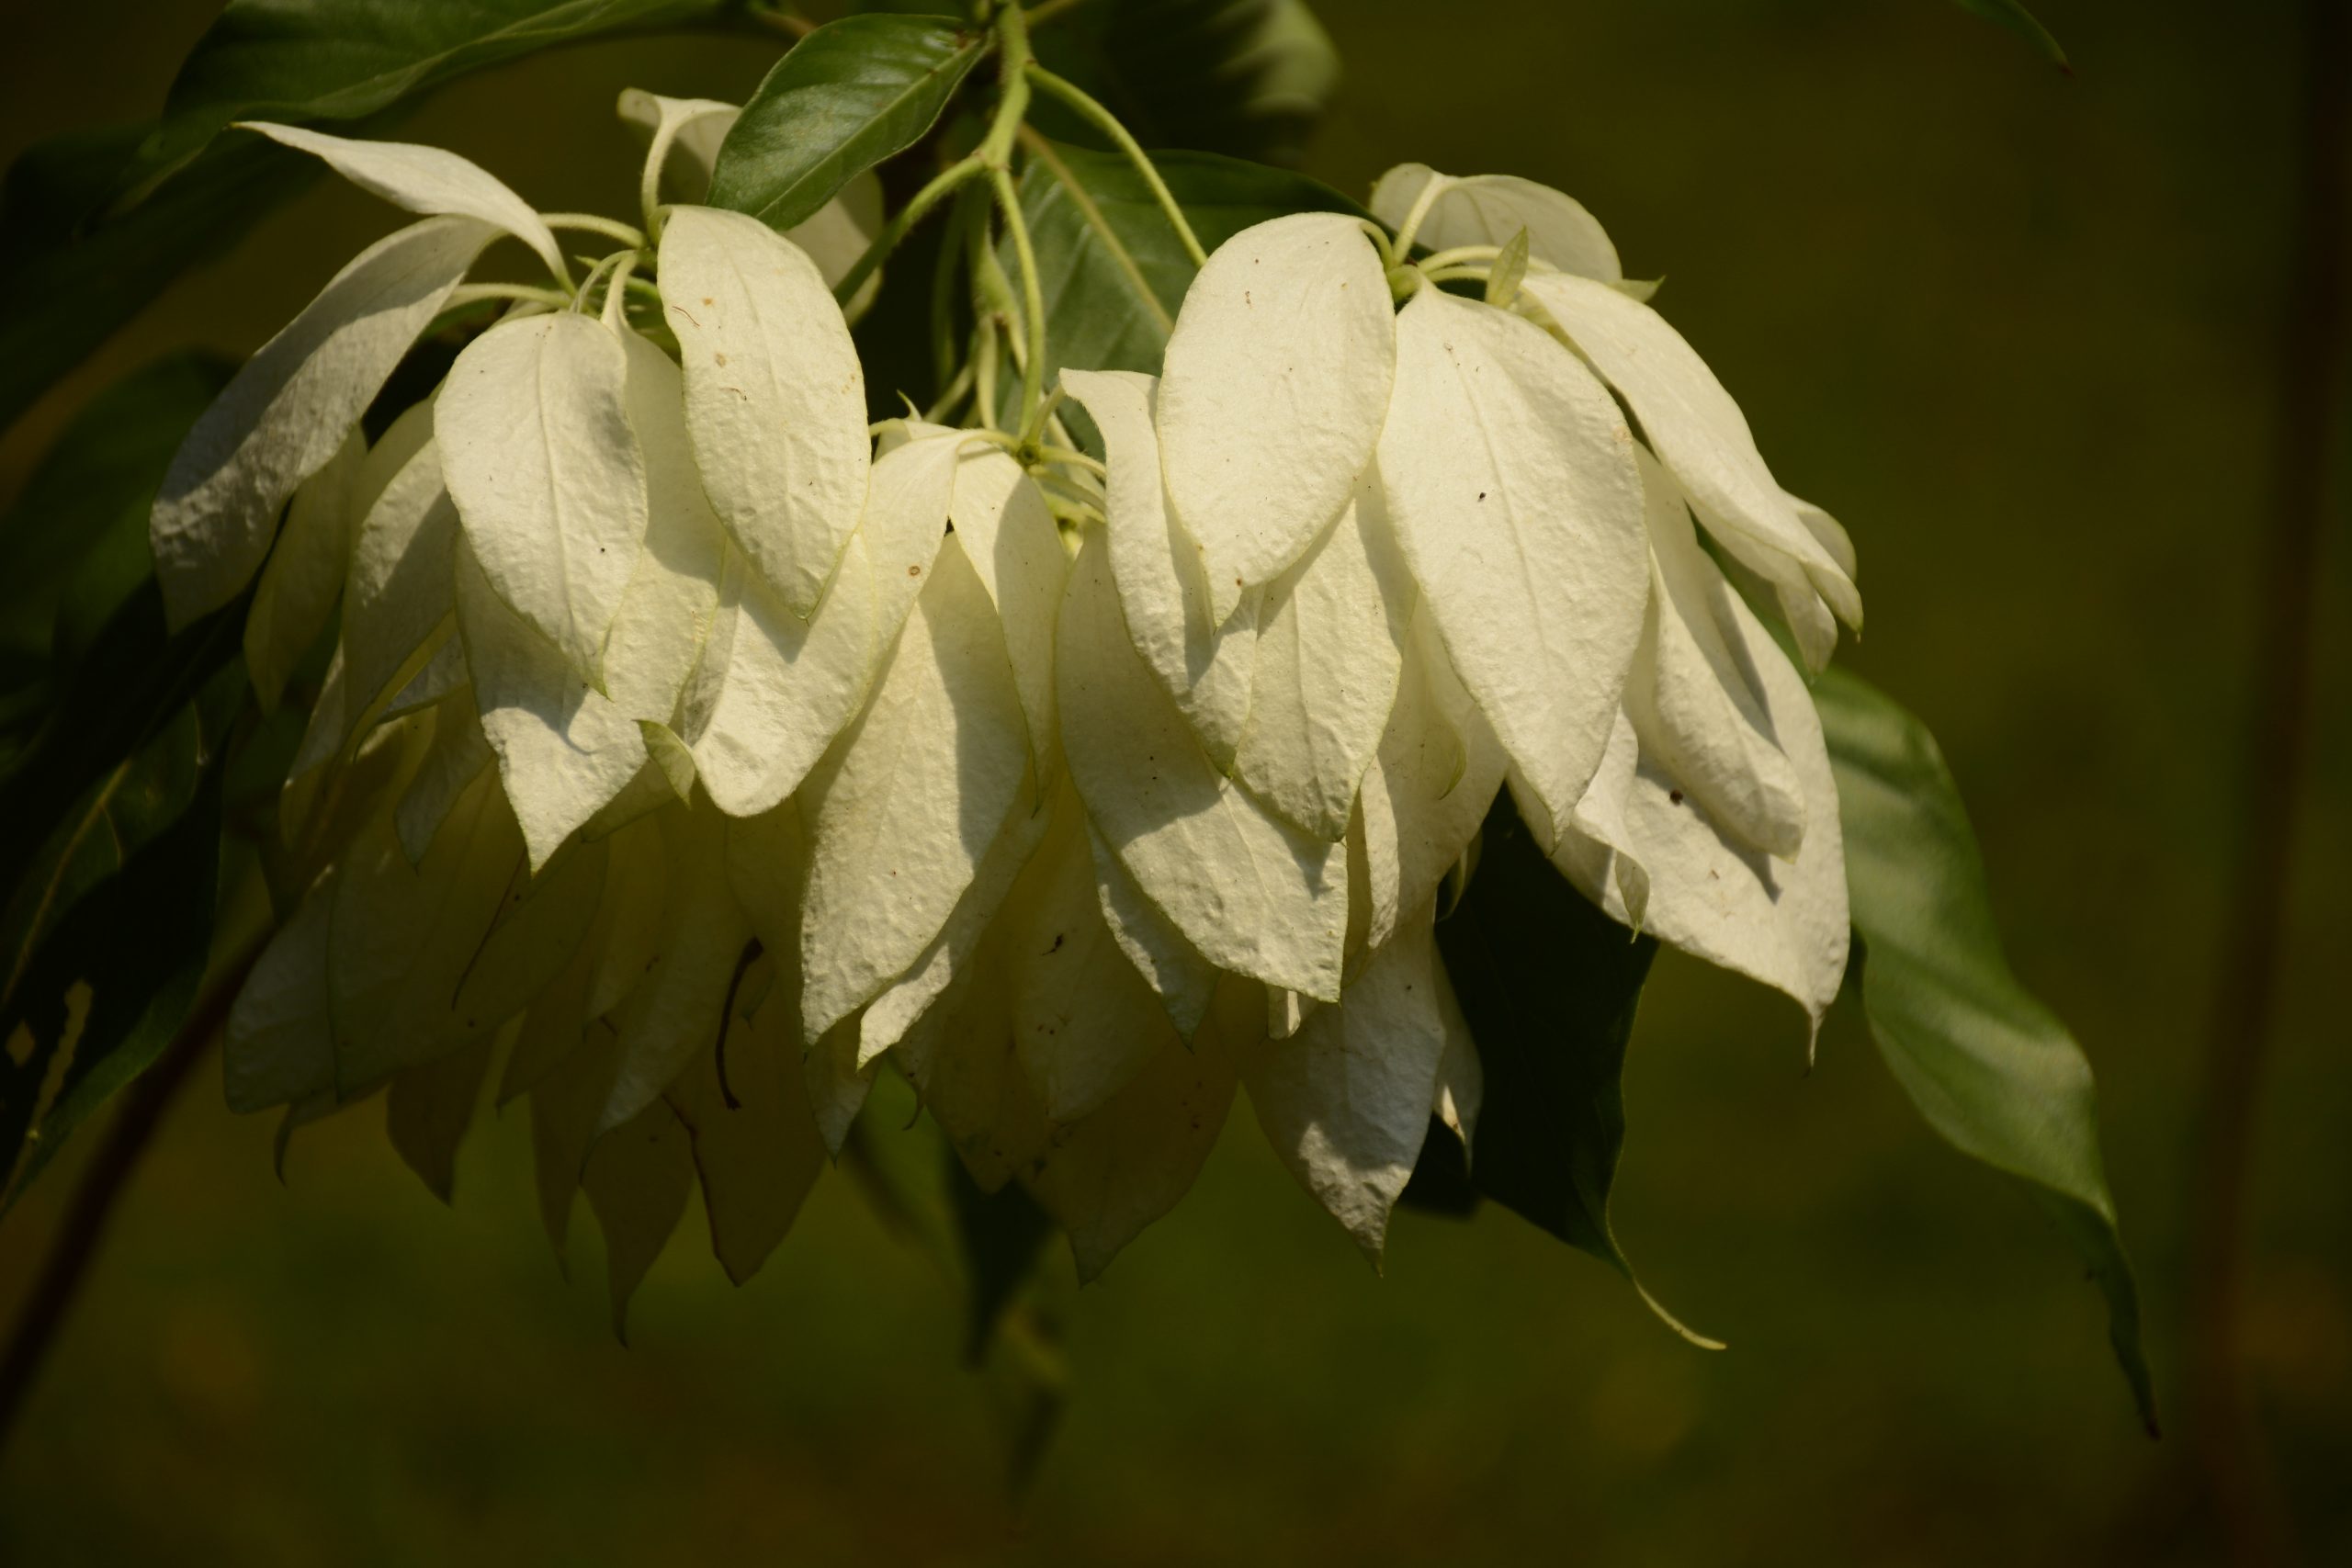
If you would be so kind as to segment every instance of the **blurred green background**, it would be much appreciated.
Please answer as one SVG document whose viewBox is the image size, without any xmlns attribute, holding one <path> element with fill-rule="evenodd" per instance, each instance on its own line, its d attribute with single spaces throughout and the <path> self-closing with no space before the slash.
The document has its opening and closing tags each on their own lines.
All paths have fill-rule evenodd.
<svg viewBox="0 0 2352 1568">
<path fill-rule="evenodd" d="M 1860 541 L 1871 629 L 1846 656 L 1936 728 L 1973 807 L 2016 967 L 2077 1030 L 2100 1076 L 2110 1176 L 2144 1289 L 2168 1440 L 2140 1435 L 2080 1269 L 2027 1198 L 1934 1141 L 1842 1008 L 1807 1075 L 1801 1020 L 1785 1002 L 1668 953 L 1647 995 L 1630 1064 L 1617 1229 L 1660 1299 L 1732 1348 L 1690 1349 L 1600 1267 L 1491 1207 L 1469 1224 L 1401 1216 L 1382 1280 L 1277 1166 L 1241 1107 L 1193 1196 L 1082 1293 L 1053 1258 L 1074 1382 L 1065 1423 L 1026 1503 L 1008 1500 L 991 1385 L 959 1368 L 956 1292 L 836 1178 L 749 1288 L 728 1287 L 692 1214 L 635 1306 L 629 1349 L 608 1334 L 594 1225 L 577 1216 L 569 1284 L 537 1232 L 522 1116 L 477 1129 L 447 1212 L 396 1161 L 372 1105 L 299 1137 L 283 1188 L 270 1174 L 271 1122 L 229 1117 L 208 1068 L 140 1172 L 0 1473 L 0 1557 L 14 1562 L 692 1562 L 731 1551 L 789 1562 L 2183 1563 L 2182 1316 L 2201 1047 L 2227 872 L 2245 822 L 2300 786 L 2304 808 L 2280 1021 L 2258 1132 L 2245 1354 L 2294 1522 L 2312 1561 L 2352 1562 L 2352 1072 L 2338 987 L 2352 937 L 2352 667 L 2342 482 L 2327 526 L 2314 767 L 2242 800 L 2239 753 L 2290 220 L 2296 52 L 2291 5 L 2042 0 L 2076 78 L 1937 0 L 1321 0 L 1348 73 L 1307 167 L 1357 195 L 1393 161 L 1532 175 L 1582 198 L 1743 403 L 1782 482 L 1838 513 Z M 410 133 L 473 154 L 540 207 L 629 212 L 637 155 L 610 110 L 620 86 L 738 97 L 776 53 L 751 39 L 704 39 L 585 48 L 463 81 L 412 118 Z M 249 350 L 394 217 L 366 197 L 324 184 L 166 296 L 0 446 L 0 501 L 88 394 L 170 347 Z M 212 8 L 205 0 L 6 0 L 0 157 L 58 128 L 149 113 Z M 0 1229 L 0 1312 L 11 1312 L 79 1163 L 69 1156 Z"/>
</svg>

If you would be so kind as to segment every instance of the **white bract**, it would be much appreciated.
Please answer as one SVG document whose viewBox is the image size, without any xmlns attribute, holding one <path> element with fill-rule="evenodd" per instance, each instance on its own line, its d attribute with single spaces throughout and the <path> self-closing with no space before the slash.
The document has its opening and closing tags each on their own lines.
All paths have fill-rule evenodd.
<svg viewBox="0 0 2352 1568">
<path fill-rule="evenodd" d="M 1161 376 L 1069 367 L 1059 381 L 1104 446 L 1076 453 L 1048 405 L 1020 433 L 868 416 L 865 376 L 832 292 L 882 224 L 870 175 L 790 235 L 698 205 L 733 107 L 631 93 L 621 109 L 646 135 L 645 227 L 561 218 L 619 246 L 576 280 L 547 222 L 492 176 L 447 152 L 258 127 L 425 219 L 368 250 L 243 370 L 188 437 L 154 506 L 153 538 L 168 606 L 185 623 L 254 590 L 244 645 L 258 692 L 311 705 L 280 806 L 290 915 L 255 967 L 229 1022 L 232 1103 L 288 1107 L 289 1126 L 386 1087 L 394 1144 L 439 1192 L 482 1084 L 530 1100 L 544 1213 L 556 1235 L 581 1190 L 605 1225 L 616 1293 L 624 1300 L 700 1180 L 719 1258 L 741 1279 L 767 1256 L 885 1070 L 903 1074 L 984 1190 L 1019 1181 L 1063 1228 L 1087 1277 L 1185 1193 L 1242 1085 L 1279 1156 L 1376 1263 L 1433 1117 L 1475 1155 L 1484 1074 L 1435 939 L 1504 788 L 1564 874 L 1617 919 L 1789 993 L 1816 1022 L 1842 977 L 1848 932 L 1835 789 L 1803 677 L 1710 549 L 1722 551 L 1815 664 L 1860 611 L 1845 531 L 1773 480 L 1737 408 L 1681 338 L 1634 294 L 1599 223 L 1568 197 L 1520 179 L 1392 170 L 1372 204 L 1400 243 L 1351 215 L 1302 213 L 1244 229 L 1208 257 L 1176 315 Z M 440 384 L 403 412 L 372 405 L 499 234 L 538 254 L 555 286 L 476 285 Z M 1457 290 L 1521 252 L 1495 304 Z"/>
</svg>

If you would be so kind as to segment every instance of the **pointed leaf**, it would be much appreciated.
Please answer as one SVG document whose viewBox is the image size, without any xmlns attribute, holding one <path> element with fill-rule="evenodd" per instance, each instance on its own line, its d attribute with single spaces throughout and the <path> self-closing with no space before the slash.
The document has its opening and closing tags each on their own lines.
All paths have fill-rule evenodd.
<svg viewBox="0 0 2352 1568">
<path fill-rule="evenodd" d="M 2092 1072 L 2078 1044 L 2061 1022 L 2019 985 L 2001 952 L 1980 856 L 1953 780 L 1932 737 L 1917 718 L 1857 677 L 1834 671 L 1814 691 L 1837 768 L 1855 929 L 1866 947 L 1861 995 L 1873 1036 L 1894 1076 L 1933 1128 L 1963 1152 L 2025 1182 L 2052 1213 L 2107 1297 L 2110 1341 L 2147 1426 L 2154 1426 L 2154 1391 L 2141 1343 L 2137 1287 L 2121 1242 L 2099 1152 Z"/>
<path fill-rule="evenodd" d="M 724 141 L 711 179 L 709 203 L 744 212 L 780 231 L 806 220 L 857 174 L 914 144 L 928 131 L 979 55 L 981 39 L 943 18 L 876 14 L 847 17 L 819 28 L 791 49 L 761 84 Z"/>
</svg>

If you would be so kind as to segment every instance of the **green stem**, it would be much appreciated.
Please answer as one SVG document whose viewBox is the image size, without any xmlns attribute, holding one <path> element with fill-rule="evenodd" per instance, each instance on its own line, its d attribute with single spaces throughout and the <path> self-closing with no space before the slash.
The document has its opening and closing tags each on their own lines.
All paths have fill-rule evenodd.
<svg viewBox="0 0 2352 1568">
<path fill-rule="evenodd" d="M 1138 300 L 1146 306 L 1162 334 L 1172 330 L 1172 318 L 1153 290 L 1136 260 L 1091 197 L 1055 152 L 1050 142 L 1025 126 L 1021 132 L 1022 146 L 1054 176 L 1103 248 L 1125 276 Z"/>
<path fill-rule="evenodd" d="M 986 167 L 976 152 L 948 166 L 924 186 L 883 230 L 833 290 L 836 300 L 846 304 L 914 226 L 940 201 Z"/>
<path fill-rule="evenodd" d="M 1205 265 L 1206 254 L 1193 229 L 1148 153 L 1110 110 L 1080 88 L 1032 62 L 1027 68 L 1028 78 L 1039 88 L 1069 107 L 1107 136 L 1135 167 L 1150 190 L 1195 267 Z"/>
<path fill-rule="evenodd" d="M 560 307 L 570 303 L 571 298 L 557 289 L 514 284 L 475 284 L 459 286 L 448 298 L 446 308 L 452 309 L 486 300 L 500 300 Z"/>
<path fill-rule="evenodd" d="M 550 229 L 595 233 L 632 249 L 642 249 L 648 242 L 646 233 L 628 224 L 596 214 L 582 212 L 542 213 L 541 219 Z"/>
<path fill-rule="evenodd" d="M 989 171 L 1000 208 L 1013 242 L 1022 288 L 1022 307 L 1027 350 L 1023 369 L 1023 429 L 1027 431 L 1032 419 L 1042 417 L 1046 348 L 1045 313 L 1040 276 L 1029 231 L 1020 209 L 1018 194 L 1009 173 L 1001 167 Z"/>
</svg>

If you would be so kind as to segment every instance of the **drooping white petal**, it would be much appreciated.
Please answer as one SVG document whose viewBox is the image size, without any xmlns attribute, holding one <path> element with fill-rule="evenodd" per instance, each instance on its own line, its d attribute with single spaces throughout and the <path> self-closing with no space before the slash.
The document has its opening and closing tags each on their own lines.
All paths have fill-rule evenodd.
<svg viewBox="0 0 2352 1568">
<path fill-rule="evenodd" d="M 444 1204 L 453 1202 L 455 1164 L 458 1146 L 472 1122 L 496 1041 L 486 1035 L 435 1060 L 402 1073 L 391 1082 L 386 1097 L 386 1134 L 397 1154 Z"/>
<path fill-rule="evenodd" d="M 621 792 L 647 761 L 645 745 L 637 721 L 579 678 L 561 655 L 496 593 L 466 541 L 457 549 L 457 614 L 483 731 L 499 758 L 500 773 L 535 868 L 545 863 L 565 839 Z"/>
<path fill-rule="evenodd" d="M 1345 835 L 1357 792 L 1394 703 L 1413 592 L 1386 523 L 1378 485 L 1361 485 L 1358 498 L 1299 559 L 1268 586 L 1260 621 L 1250 710 L 1235 763 L 1238 779 L 1286 820 L 1322 840 L 1336 840 Z"/>
<path fill-rule="evenodd" d="M 332 871 L 305 894 L 292 914 L 272 937 L 238 993 L 227 1021 L 223 1047 L 227 1105 L 240 1114 L 295 1101 L 334 1089 L 334 1050 L 327 959 L 335 872 Z"/>
<path fill-rule="evenodd" d="M 1023 1179 L 1039 1202 L 1068 1234 L 1081 1283 L 1098 1277 L 1119 1250 L 1185 1196 L 1221 1130 L 1236 1085 L 1235 1058 L 1255 1030 L 1226 1024 L 1227 1016 L 1257 1011 L 1257 987 L 1228 980 L 1214 1018 L 1190 1050 L 1171 1040 L 1114 1098 L 1091 1115 L 1057 1134 L 1037 1164 L 1023 1168 Z"/>
<path fill-rule="evenodd" d="M 1564 821 L 1599 763 L 1640 636 L 1648 587 L 1641 487 L 1630 433 L 1607 392 L 1583 366 L 1525 320 L 1426 288 L 1399 313 L 1396 393 L 1381 442 L 1378 468 L 1397 539 L 1452 662 L 1510 756 L 1537 789 L 1551 823 Z"/>
<path fill-rule="evenodd" d="M 1103 435 L 1109 455 L 1107 491 L 1111 562 L 1129 637 L 1220 770 L 1230 770 L 1238 753 L 1250 709 L 1261 596 L 1244 594 L 1233 615 L 1221 623 L 1212 618 L 1206 575 L 1198 552 L 1176 527 L 1167 503 L 1154 410 L 1158 382 L 1136 373 L 1065 371 L 1062 384 L 1086 406 Z"/>
<path fill-rule="evenodd" d="M 1815 1027 L 1838 992 L 1847 961 L 1849 938 L 1842 839 L 1837 829 L 1837 793 L 1820 728 L 1804 682 L 1746 605 L 1734 600 L 1725 637 L 1735 654 L 1757 672 L 1766 716 L 1804 786 L 1807 818 L 1830 829 L 1808 832 L 1794 861 L 1778 860 L 1735 840 L 1650 756 L 1641 757 L 1622 813 L 1622 842 L 1590 837 L 1581 817 L 1554 852 L 1555 864 L 1615 919 L 1632 923 L 1613 868 L 1629 856 L 1647 871 L 1648 897 L 1642 929 L 1694 955 L 1780 989 L 1797 1000 Z"/>
<path fill-rule="evenodd" d="M 289 671 L 322 631 L 344 585 L 352 537 L 358 524 L 359 483 L 368 448 L 356 426 L 325 466 L 297 488 L 248 609 L 243 642 L 247 670 L 258 703 L 266 712 L 275 710 Z"/>
<path fill-rule="evenodd" d="M 1447 1041 L 1440 1060 L 1431 1113 L 1456 1135 L 1465 1154 L 1475 1156 L 1476 1127 L 1483 1104 L 1485 1088 L 1482 1063 L 1442 957 L 1432 965 Z"/>
<path fill-rule="evenodd" d="M 1009 966 L 1004 963 L 1005 933 L 1001 922 L 990 927 L 974 961 L 959 967 L 939 1001 L 909 1030 L 896 1053 L 922 1100 L 981 1190 L 994 1193 L 1045 1154 L 1052 1131 L 1015 1049 L 1011 1022 Z"/>
<path fill-rule="evenodd" d="M 716 1050 L 700 1056 L 667 1094 L 669 1102 L 691 1135 L 695 1167 L 704 1192 L 714 1251 L 734 1283 L 746 1281 L 786 1233 L 823 1168 L 826 1155 L 800 1071 L 798 1043 L 791 1008 L 769 1005 L 748 1020 L 729 1019 L 723 1055 Z"/>
<path fill-rule="evenodd" d="M 909 969 L 941 931 L 1012 807 L 1028 767 L 1028 744 L 1020 702 L 995 607 L 965 555 L 958 534 L 942 547 L 866 709 L 809 777 L 811 861 L 801 933 L 803 1029 L 808 1039 L 823 1034 Z"/>
<path fill-rule="evenodd" d="M 998 607 L 1035 757 L 1043 763 L 1057 744 L 1053 668 L 1055 618 L 1069 566 L 1058 528 L 1035 481 L 1003 449 L 988 446 L 963 453 L 956 468 L 949 512 L 965 554 Z"/>
<path fill-rule="evenodd" d="M 750 919 L 730 891 L 728 823 L 710 811 L 675 810 L 656 818 L 669 866 L 662 927 L 653 958 L 612 1016 L 621 1040 L 615 1079 L 600 1120 L 605 1128 L 619 1126 L 655 1100 L 684 1072 L 697 1050 L 708 1048 L 718 1038 L 721 1014 L 753 933 Z"/>
<path fill-rule="evenodd" d="M 1159 996 L 1180 1036 L 1189 1041 L 1197 1032 L 1209 1009 L 1218 983 L 1218 972 L 1148 898 L 1098 830 L 1089 824 L 1088 834 L 1097 901 L 1114 943 Z"/>
<path fill-rule="evenodd" d="M 686 738 L 706 789 L 722 812 L 752 817 L 770 809 L 795 789 L 864 700 L 878 652 L 875 578 L 861 533 L 852 536 L 836 580 L 813 619 L 794 617 L 777 594 L 738 551 L 729 550 L 714 623 L 684 699 Z"/>
<path fill-rule="evenodd" d="M 1255 1055 L 1246 1077 L 1250 1100 L 1269 1143 L 1292 1173 L 1349 1232 L 1370 1260 L 1378 1266 L 1390 1212 L 1412 1174 L 1432 1112 L 1448 1032 L 1439 997 L 1435 947 L 1429 911 L 1424 908 L 1387 943 L 1373 952 L 1337 1003 L 1320 1008 L 1306 1020 L 1295 1039 L 1273 1042 Z"/>
<path fill-rule="evenodd" d="M 501 596 L 559 649 L 573 670 L 601 688 L 607 636 L 631 578 L 649 522 L 645 462 L 627 414 L 629 356 L 616 333 L 586 316 L 562 312 L 503 321 L 461 352 L 435 404 L 435 430 L 444 477 L 482 572 Z"/>
<path fill-rule="evenodd" d="M 620 119 L 647 138 L 649 148 L 644 184 L 649 197 L 699 204 L 707 193 L 718 151 L 741 112 L 738 106 L 713 99 L 672 97 L 632 87 L 622 90 L 616 107 Z"/>
<path fill-rule="evenodd" d="M 1594 864 L 1594 886 L 1605 880 L 1614 886 L 1623 921 L 1638 931 L 1645 929 L 1649 891 L 1648 872 L 1639 859 L 1626 815 L 1638 787 L 1640 743 L 1631 717 L 1621 712 L 1601 765 L 1573 817 L 1573 832 L 1562 835 L 1555 852 L 1564 856 L 1579 853 L 1578 843 L 1584 839 L 1617 848 L 1603 864 Z"/>
<path fill-rule="evenodd" d="M 462 529 L 443 479 L 437 449 L 428 438 L 391 477 L 366 515 L 355 540 L 344 593 L 343 639 L 353 720 L 393 689 L 396 681 L 423 668 L 416 655 L 452 615 L 455 550 Z"/>
<path fill-rule="evenodd" d="M 1145 894 L 1203 955 L 1222 969 L 1328 999 L 1338 996 L 1346 920 L 1345 851 L 1291 829 L 1215 768 L 1129 642 L 1110 573 L 1107 545 L 1099 532 L 1090 536 L 1073 570 L 1059 621 L 1058 693 L 1067 763 L 1095 825 Z"/>
<path fill-rule="evenodd" d="M 1053 823 L 1000 914 L 1012 983 L 1012 1023 L 1016 1050 L 1048 1119 L 1060 1124 L 1085 1117 L 1109 1100 L 1161 1048 L 1179 1038 L 1159 999 L 1113 939 L 1098 901 L 1088 826 L 1079 804 L 1064 795 Z"/>
<path fill-rule="evenodd" d="M 291 148 L 319 157 L 347 180 L 393 204 L 421 215 L 462 217 L 489 224 L 524 243 L 539 256 L 558 281 L 568 283 L 570 276 L 559 243 L 539 216 L 509 187 L 470 161 L 443 149 L 418 144 L 345 139 L 297 127 L 247 120 L 239 124 Z"/>
<path fill-rule="evenodd" d="M 161 483 L 149 534 L 169 621 L 175 629 L 233 598 L 263 562 L 281 509 L 299 485 L 330 459 L 416 338 L 439 311 L 495 231 L 471 218 L 430 219 L 381 240 L 350 262 L 310 305 L 245 364 L 188 433 Z"/>
<path fill-rule="evenodd" d="M 685 206 L 673 210 L 662 233 L 659 254 L 666 319 L 680 341 L 689 423 L 705 486 L 721 522 L 796 616 L 805 619 L 816 610 L 865 503 L 869 462 L 863 372 L 845 322 L 822 276 L 804 252 L 752 217 L 717 209 Z"/>
<path fill-rule="evenodd" d="M 857 1030 L 854 1020 L 842 1021 L 812 1044 L 802 1060 L 803 1080 L 823 1145 L 830 1156 L 838 1157 L 871 1089 L 874 1071 L 871 1066 L 861 1067 L 857 1061 Z"/>
<path fill-rule="evenodd" d="M 859 1014 L 857 1066 L 862 1069 L 899 1043 L 975 960 L 1009 891 L 1042 840 L 1050 817 L 1043 805 L 1035 802 L 1035 775 L 1025 779 L 1006 818 L 950 917 L 924 953 Z"/>
<path fill-rule="evenodd" d="M 627 1124 L 605 1131 L 589 1147 L 578 1178 L 580 1189 L 587 1197 L 604 1236 L 614 1333 L 626 1345 L 628 1303 L 682 1218 L 692 1192 L 694 1171 L 691 1139 L 684 1124 L 667 1104 L 655 1101 Z"/>
<path fill-rule="evenodd" d="M 496 755 L 481 728 L 469 688 L 451 694 L 435 706 L 432 742 L 395 810 L 395 826 L 401 846 L 412 863 L 421 863 L 451 810 L 483 772 L 496 764 Z"/>
<path fill-rule="evenodd" d="M 1302 212 L 1246 228 L 1218 248 L 1192 283 L 1168 343 L 1158 411 L 1167 492 L 1178 523 L 1198 547 L 1206 570 L 1211 619 L 1228 619 L 1248 587 L 1269 581 L 1291 564 L 1346 506 L 1378 437 L 1396 363 L 1392 308 L 1381 260 L 1356 220 L 1343 214 Z"/>
<path fill-rule="evenodd" d="M 563 970 L 593 920 L 605 868 L 601 852 L 575 853 L 536 881 L 528 876 L 521 835 L 495 781 L 484 775 L 459 800 L 421 862 L 412 866 L 386 815 L 379 815 L 351 848 L 337 886 L 331 919 L 329 966 L 338 1090 L 345 1096 L 494 1031 L 522 1009 Z"/>
<path fill-rule="evenodd" d="M 1862 608 L 1850 577 L 1802 521 L 1765 465 L 1743 413 L 1702 359 L 1657 311 L 1605 285 L 1565 274 L 1529 275 L 1522 293 L 1626 400 L 1655 452 L 1679 481 L 1702 522 L 1729 549 L 1778 585 L 1813 588 L 1847 624 L 1860 628 Z"/>
<path fill-rule="evenodd" d="M 1455 682 L 1426 611 L 1415 617 L 1396 700 L 1360 797 L 1366 851 L 1366 890 L 1372 908 L 1363 938 L 1369 948 L 1385 945 L 1406 916 L 1430 904 L 1444 876 L 1456 865 L 1483 822 L 1509 763 L 1491 728 L 1470 702 L 1449 707 L 1442 693 Z"/>
<path fill-rule="evenodd" d="M 635 568 L 621 599 L 605 651 L 606 691 L 617 707 L 633 718 L 666 723 L 672 718 L 716 615 L 725 537 L 705 497 L 691 449 L 684 416 L 682 378 L 674 363 L 645 339 L 631 332 L 626 335 L 628 418 L 640 444 L 645 465 L 650 519 Z"/>
<path fill-rule="evenodd" d="M 1645 753 L 1652 755 L 1723 828 L 1748 844 L 1785 859 L 1795 855 L 1807 829 L 1804 794 L 1792 766 L 1781 752 L 1755 689 L 1755 676 L 1733 653 L 1721 628 L 1729 619 L 1733 590 L 1702 549 L 1678 489 L 1654 459 L 1643 457 L 1655 583 L 1649 627 L 1626 688 L 1625 705 Z"/>
<path fill-rule="evenodd" d="M 946 531 L 963 432 L 949 432 L 904 442 L 875 463 L 861 529 L 875 574 L 877 649 L 886 649 L 922 591 Z"/>
<path fill-rule="evenodd" d="M 1600 223 L 1581 204 L 1555 189 L 1518 176 L 1500 175 L 1448 176 L 1417 163 L 1389 168 L 1374 185 L 1370 206 L 1374 216 L 1395 231 L 1434 180 L 1441 183 L 1423 215 L 1416 241 L 1432 251 L 1465 246 L 1507 244 L 1522 228 L 1529 233 L 1529 256 L 1562 270 L 1613 285 L 1623 277 L 1617 252 Z"/>
</svg>

